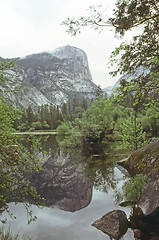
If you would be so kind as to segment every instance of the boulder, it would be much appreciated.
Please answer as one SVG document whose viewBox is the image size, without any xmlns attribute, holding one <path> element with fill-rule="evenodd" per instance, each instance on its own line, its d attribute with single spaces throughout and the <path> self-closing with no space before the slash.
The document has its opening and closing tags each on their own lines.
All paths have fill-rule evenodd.
<svg viewBox="0 0 159 240">
<path fill-rule="evenodd" d="M 159 207 L 157 207 L 149 214 L 144 214 L 138 206 L 136 209 L 133 209 L 133 215 L 130 216 L 129 223 L 131 228 L 134 229 L 134 237 L 142 240 L 159 239 Z"/>
<path fill-rule="evenodd" d="M 130 155 L 127 160 L 118 163 L 122 166 L 129 172 L 130 176 L 134 176 L 135 174 L 142 173 L 149 173 L 154 169 L 159 167 L 159 139 L 157 139 L 157 140 L 137 150 Z"/>
<path fill-rule="evenodd" d="M 148 180 L 143 189 L 139 205 L 143 210 L 145 213 L 146 214 L 150 214 L 155 208 L 159 206 L 159 169 L 155 169 L 149 174 L 148 179 Z"/>
<path fill-rule="evenodd" d="M 120 239 L 126 232 L 128 228 L 128 221 L 125 212 L 124 212 L 120 210 L 114 210 L 108 213 L 103 216 L 98 220 L 97 220 L 91 225 L 93 226 L 110 236 L 111 238 L 116 239 Z"/>
</svg>

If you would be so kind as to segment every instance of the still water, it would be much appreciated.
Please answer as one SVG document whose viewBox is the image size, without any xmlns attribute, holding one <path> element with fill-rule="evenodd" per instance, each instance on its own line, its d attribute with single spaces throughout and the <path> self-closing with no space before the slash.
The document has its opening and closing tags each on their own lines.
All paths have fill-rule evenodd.
<svg viewBox="0 0 159 240">
<path fill-rule="evenodd" d="M 34 240 L 105 240 L 110 239 L 108 236 L 91 225 L 94 221 L 110 211 L 117 209 L 124 210 L 129 217 L 129 209 L 119 207 L 115 202 L 115 190 L 120 189 L 125 179 L 125 177 L 122 170 L 116 165 L 114 160 L 120 160 L 126 156 L 121 153 L 117 152 L 109 145 L 103 147 L 99 147 L 85 151 L 75 149 L 69 152 L 61 148 L 58 144 L 54 136 L 42 136 L 41 140 L 44 150 L 47 150 L 47 154 L 43 154 L 39 152 L 35 153 L 43 166 L 43 170 L 32 178 L 33 185 L 36 186 L 41 195 L 46 198 L 46 206 L 42 208 L 39 208 L 33 204 L 31 207 L 33 214 L 37 216 L 37 220 L 27 225 L 27 220 L 26 211 L 22 203 L 16 205 L 13 203 L 10 204 L 10 211 L 16 216 L 16 220 L 10 218 L 7 224 L 5 224 L 5 228 L 9 227 L 13 233 L 27 234 L 29 236 Z M 133 239 L 133 233 L 129 230 L 126 235 L 122 238 L 126 240 Z M 3 217 L 8 217 L 7 213 L 3 213 Z"/>
</svg>

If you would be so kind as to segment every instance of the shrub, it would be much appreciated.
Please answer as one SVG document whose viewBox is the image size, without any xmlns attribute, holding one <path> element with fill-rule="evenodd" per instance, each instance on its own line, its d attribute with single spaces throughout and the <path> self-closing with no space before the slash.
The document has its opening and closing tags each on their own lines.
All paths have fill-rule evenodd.
<svg viewBox="0 0 159 240">
<path fill-rule="evenodd" d="M 132 178 L 128 181 L 124 183 L 123 188 L 123 194 L 125 199 L 127 200 L 136 201 L 138 202 L 140 199 L 142 190 L 145 183 L 147 179 L 147 176 L 145 175 L 139 174 L 141 175 L 138 175 Z"/>
<path fill-rule="evenodd" d="M 57 127 L 57 133 L 60 135 L 69 135 L 71 133 L 71 129 L 64 123 L 61 124 L 61 125 Z"/>
</svg>

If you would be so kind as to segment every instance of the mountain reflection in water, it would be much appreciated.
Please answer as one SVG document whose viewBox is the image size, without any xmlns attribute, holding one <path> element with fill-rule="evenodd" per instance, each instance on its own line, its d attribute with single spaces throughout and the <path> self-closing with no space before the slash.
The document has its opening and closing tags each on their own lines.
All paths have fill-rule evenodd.
<svg viewBox="0 0 159 240">
<path fill-rule="evenodd" d="M 15 205 L 11 202 L 10 206 L 10 210 L 17 218 L 16 220 L 10 219 L 9 220 L 5 227 L 10 226 L 12 232 L 22 234 L 27 233 L 34 240 L 107 240 L 110 238 L 105 234 L 91 226 L 92 223 L 106 213 L 115 209 L 122 209 L 114 203 L 115 188 L 122 183 L 123 173 L 115 166 L 113 158 L 117 159 L 117 156 L 113 157 L 113 149 L 108 148 L 101 153 L 101 148 L 98 153 L 99 148 L 89 150 L 88 148 L 86 153 L 81 152 L 79 149 L 75 149 L 71 152 L 66 152 L 59 147 L 53 136 L 46 138 L 42 137 L 43 147 L 48 153 L 42 157 L 42 154 L 37 154 L 42 164 L 42 171 L 32 176 L 31 181 L 38 191 L 46 200 L 46 206 L 40 209 L 33 204 L 31 208 L 38 219 L 27 226 L 26 211 L 21 203 Z M 133 239 L 132 233 L 130 233 L 122 238 L 128 240 Z M 125 157 L 122 154 L 118 159 L 119 160 Z M 4 212 L 3 217 L 9 217 Z"/>
<path fill-rule="evenodd" d="M 46 206 L 52 206 L 56 205 L 61 209 L 72 212 L 83 208 L 87 206 L 91 202 L 92 196 L 92 191 L 93 185 L 85 175 L 81 164 L 74 163 L 69 154 L 65 155 L 61 150 L 55 154 L 55 157 L 49 156 L 47 161 L 43 164 L 43 168 L 41 172 L 36 174 L 32 178 L 32 183 L 36 188 L 38 192 L 42 197 L 46 199 Z"/>
</svg>

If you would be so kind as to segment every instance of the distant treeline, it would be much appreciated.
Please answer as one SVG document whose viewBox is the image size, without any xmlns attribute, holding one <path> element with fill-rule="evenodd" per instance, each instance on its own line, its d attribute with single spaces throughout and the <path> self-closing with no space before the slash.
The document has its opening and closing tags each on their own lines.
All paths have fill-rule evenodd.
<svg viewBox="0 0 159 240">
<path fill-rule="evenodd" d="M 22 131 L 26 131 L 31 130 L 31 131 L 36 130 L 53 130 L 57 128 L 62 122 L 67 121 L 72 121 L 76 118 L 78 118 L 82 117 L 83 112 L 87 109 L 89 105 L 88 101 L 84 98 L 80 100 L 75 96 L 72 102 L 63 103 L 62 107 L 56 106 L 52 104 L 47 104 L 39 106 L 38 111 L 35 113 L 32 108 L 29 104 L 28 108 L 24 109 L 22 115 L 20 119 L 15 121 L 15 128 L 18 130 Z"/>
</svg>

